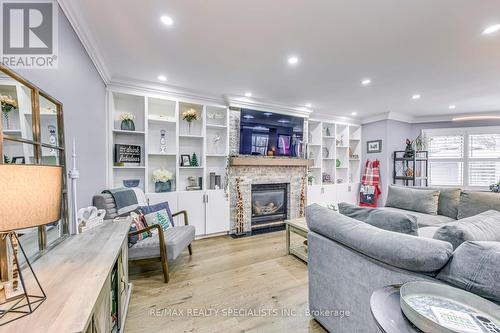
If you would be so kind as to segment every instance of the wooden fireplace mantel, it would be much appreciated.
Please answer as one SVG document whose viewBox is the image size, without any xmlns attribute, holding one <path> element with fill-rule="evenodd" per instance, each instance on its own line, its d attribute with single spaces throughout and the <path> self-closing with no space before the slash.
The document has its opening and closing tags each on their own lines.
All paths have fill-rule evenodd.
<svg viewBox="0 0 500 333">
<path fill-rule="evenodd" d="M 236 156 L 231 158 L 230 165 L 233 166 L 281 166 L 300 167 L 304 167 L 311 166 L 315 163 L 313 160 L 297 158 L 277 157 L 250 156 L 249 156 Z"/>
</svg>

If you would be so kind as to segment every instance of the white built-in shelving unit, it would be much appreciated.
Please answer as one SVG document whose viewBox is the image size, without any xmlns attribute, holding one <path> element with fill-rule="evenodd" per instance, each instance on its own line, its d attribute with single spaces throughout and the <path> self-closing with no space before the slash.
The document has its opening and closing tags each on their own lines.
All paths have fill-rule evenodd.
<svg viewBox="0 0 500 333">
<path fill-rule="evenodd" d="M 356 203 L 357 199 L 360 180 L 361 164 L 361 126 L 357 124 L 341 123 L 333 121 L 318 120 L 310 119 L 308 122 L 308 158 L 314 161 L 313 166 L 309 168 L 309 173 L 313 178 L 312 184 L 308 188 L 308 203 L 312 203 L 329 204 L 343 201 Z"/>
<path fill-rule="evenodd" d="M 229 231 L 229 204 L 224 188 L 226 181 L 226 165 L 228 161 L 229 144 L 228 109 L 225 105 L 213 105 L 194 100 L 180 100 L 167 95 L 161 95 L 144 91 L 125 91 L 118 89 L 108 89 L 110 136 L 108 157 L 109 161 L 108 188 L 124 187 L 124 180 L 138 179 L 140 188 L 145 192 L 151 204 L 167 201 L 173 210 L 187 209 L 190 216 L 190 222 L 195 224 L 197 236 L 201 236 Z M 141 146 L 141 163 L 119 166 L 114 163 L 114 144 L 128 144 Z M 163 168 L 173 173 L 172 192 L 155 193 L 155 185 L 152 180 L 153 171 Z M 131 113 L 135 116 L 135 131 L 127 131 L 121 130 L 120 114 Z M 189 125 L 182 117 L 183 112 L 192 108 L 198 112 L 198 118 Z M 181 166 L 181 156 L 186 155 L 192 157 L 195 152 L 199 166 Z M 211 172 L 221 176 L 221 189 L 209 189 Z M 188 190 L 189 177 L 201 178 L 201 190 Z M 161 131 L 165 131 L 166 148 L 163 153 L 160 148 Z"/>
</svg>

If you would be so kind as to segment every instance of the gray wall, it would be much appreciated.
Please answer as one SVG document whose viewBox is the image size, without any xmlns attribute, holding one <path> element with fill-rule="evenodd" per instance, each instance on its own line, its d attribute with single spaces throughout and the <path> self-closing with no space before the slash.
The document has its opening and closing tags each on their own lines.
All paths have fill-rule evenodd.
<svg viewBox="0 0 500 333">
<path fill-rule="evenodd" d="M 384 120 L 363 125 L 362 130 L 363 157 L 366 162 L 366 159 L 373 160 L 378 159 L 380 162 L 381 183 L 380 188 L 382 192 L 378 202 L 378 206 L 382 206 L 385 202 L 388 184 L 392 184 L 392 152 L 395 150 L 404 150 L 406 138 L 411 138 L 411 125 L 407 123 L 391 120 Z M 367 146 L 366 141 L 382 140 L 382 152 L 367 154 L 366 147 Z M 362 172 L 364 169 L 365 165 L 363 161 L 362 166 Z"/>
<path fill-rule="evenodd" d="M 411 124 L 392 120 L 384 120 L 362 125 L 363 158 L 373 160 L 377 159 L 380 161 L 381 185 L 382 194 L 378 202 L 379 207 L 384 205 L 386 197 L 388 184 L 392 184 L 392 176 L 393 168 L 392 155 L 394 150 L 404 150 L 406 137 L 412 140 L 419 136 L 423 129 L 466 127 L 500 126 L 500 120 L 490 121 L 466 121 L 456 122 L 448 121 L 444 122 L 418 123 Z M 367 154 L 366 149 L 366 142 L 380 139 L 383 141 L 382 146 L 382 152 L 374 154 Z M 361 168 L 364 169 L 364 161 Z"/>
<path fill-rule="evenodd" d="M 71 167 L 72 139 L 76 137 L 77 165 L 80 172 L 80 179 L 78 183 L 78 204 L 80 208 L 91 204 L 92 195 L 103 189 L 106 183 L 106 166 L 105 162 L 106 154 L 106 124 L 106 95 L 105 86 L 79 39 L 61 9 L 59 9 L 59 65 L 57 70 L 17 70 L 17 72 L 46 92 L 63 103 L 66 147 L 66 158 L 69 171 Z"/>
</svg>

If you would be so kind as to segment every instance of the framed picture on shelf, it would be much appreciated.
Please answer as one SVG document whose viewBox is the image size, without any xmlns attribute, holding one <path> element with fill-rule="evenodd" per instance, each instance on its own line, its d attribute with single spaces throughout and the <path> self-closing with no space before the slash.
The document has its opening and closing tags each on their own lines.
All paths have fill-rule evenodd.
<svg viewBox="0 0 500 333">
<path fill-rule="evenodd" d="M 191 160 L 190 155 L 183 155 L 185 154 L 181 155 L 181 166 L 191 166 Z"/>
<path fill-rule="evenodd" d="M 371 141 L 367 141 L 367 153 L 380 153 L 382 150 L 382 140 L 375 140 Z"/>
</svg>

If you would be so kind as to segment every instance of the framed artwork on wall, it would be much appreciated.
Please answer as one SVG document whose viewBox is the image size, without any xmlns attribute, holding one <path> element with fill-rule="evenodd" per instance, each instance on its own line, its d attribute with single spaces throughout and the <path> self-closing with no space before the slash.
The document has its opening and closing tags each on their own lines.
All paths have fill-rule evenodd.
<svg viewBox="0 0 500 333">
<path fill-rule="evenodd" d="M 367 153 L 380 153 L 382 150 L 382 140 L 374 140 L 370 141 L 367 141 Z"/>
</svg>

